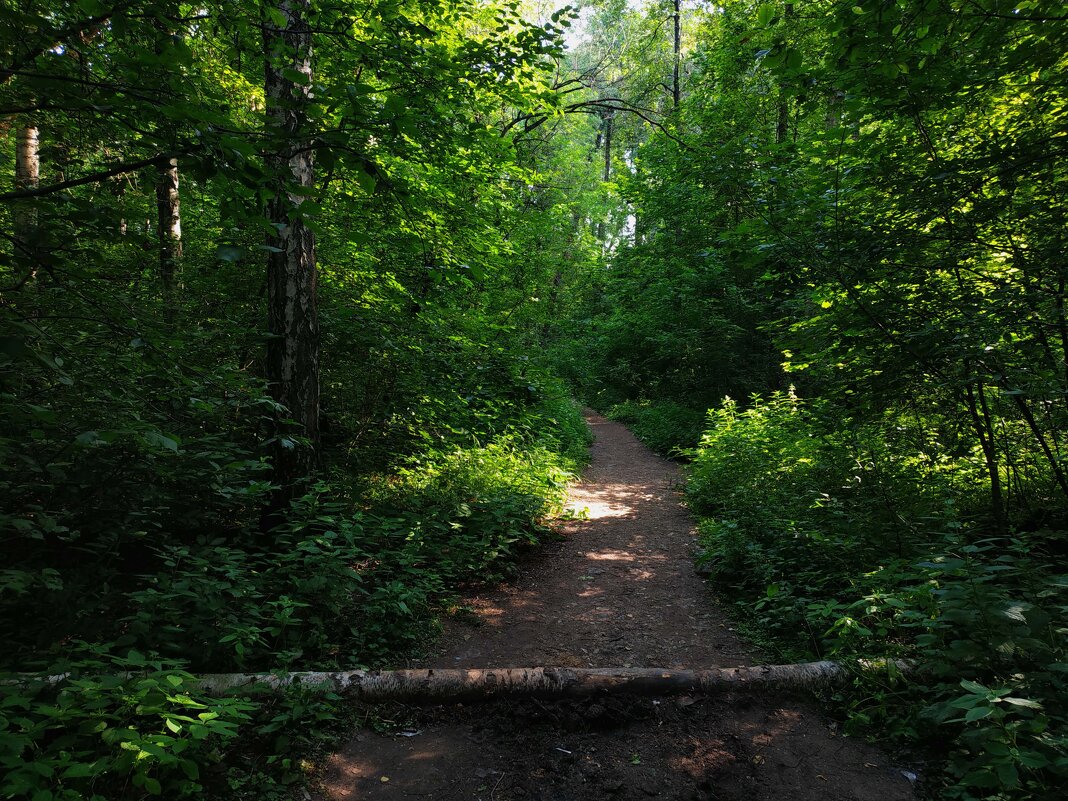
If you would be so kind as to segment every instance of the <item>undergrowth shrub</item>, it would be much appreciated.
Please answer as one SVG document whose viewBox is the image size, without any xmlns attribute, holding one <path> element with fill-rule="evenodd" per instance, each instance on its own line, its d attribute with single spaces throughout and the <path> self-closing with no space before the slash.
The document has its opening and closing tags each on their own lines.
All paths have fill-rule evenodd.
<svg viewBox="0 0 1068 801">
<path fill-rule="evenodd" d="M 418 557 L 418 564 L 438 573 L 444 583 L 496 579 L 508 572 L 521 546 L 535 544 L 548 530 L 544 519 L 561 511 L 568 483 L 575 475 L 564 467 L 558 454 L 543 446 L 521 446 L 510 438 L 503 438 L 484 447 L 456 450 L 427 459 L 424 463 L 401 470 L 373 488 L 369 499 L 377 507 L 402 510 L 414 534 L 410 539 L 413 558 Z"/>
<path fill-rule="evenodd" d="M 804 403 L 791 392 L 753 399 L 745 410 L 730 400 L 709 413 L 707 429 L 694 453 L 687 494 L 699 520 L 701 559 L 719 585 L 736 598 L 742 616 L 787 659 L 876 657 L 911 658 L 924 667 L 905 687 L 858 679 L 853 689 L 838 696 L 855 729 L 875 725 L 907 741 L 925 740 L 942 753 L 945 771 L 935 790 L 948 799 L 1054 798 L 1068 776 L 1068 647 L 1068 582 L 1056 558 L 1065 532 L 1043 531 L 1008 534 L 984 531 L 981 518 L 967 509 L 976 496 L 960 489 L 975 485 L 976 464 L 930 446 L 920 453 L 906 449 L 898 420 L 886 425 L 856 425 L 835 410 Z"/>
<path fill-rule="evenodd" d="M 110 611 L 91 631 L 111 631 L 114 643 L 86 646 L 76 660 L 55 621 L 34 635 L 41 643 L 33 657 L 5 654 L 11 672 L 0 676 L 0 764 L 5 772 L 0 796 L 47 799 L 183 797 L 211 792 L 263 799 L 265 787 L 302 778 L 295 751 L 307 746 L 308 733 L 328 724 L 336 712 L 333 700 L 289 697 L 273 702 L 207 698 L 195 688 L 191 673 L 377 667 L 424 647 L 432 635 L 434 613 L 448 605 L 462 586 L 508 576 L 520 551 L 548 535 L 547 519 L 561 510 L 568 482 L 582 465 L 591 436 L 576 405 L 547 380 L 523 386 L 525 402 L 505 406 L 495 425 L 502 433 L 468 431 L 437 448 L 423 448 L 391 469 L 356 479 L 338 470 L 294 501 L 283 523 L 264 533 L 249 516 L 234 525 L 173 538 L 151 537 L 138 542 L 136 574 L 102 573 L 92 609 Z M 65 589 L 64 576 L 40 568 L 5 571 L 1 587 L 6 599 Z M 235 467 L 249 493 L 233 500 L 241 508 L 264 497 L 260 462 Z M 71 672 L 65 682 L 4 683 L 27 669 L 43 676 Z M 242 758 L 233 757 L 232 742 L 240 725 Z M 241 490 L 241 480 L 212 487 L 217 491 Z M 207 772 L 225 755 L 228 768 Z"/>
<path fill-rule="evenodd" d="M 557 416 L 545 422 L 534 409 L 508 433 L 482 446 L 423 451 L 392 473 L 369 476 L 350 498 L 339 484 L 323 481 L 294 503 L 284 523 L 265 535 L 255 530 L 237 538 L 202 537 L 194 543 L 162 544 L 155 549 L 156 562 L 165 568 L 142 576 L 140 586 L 126 594 L 128 611 L 122 619 L 124 632 L 138 647 L 215 671 L 269 669 L 294 665 L 327 669 L 379 665 L 424 641 L 431 613 L 464 583 L 492 581 L 508 575 L 521 548 L 534 544 L 549 531 L 544 521 L 561 511 L 565 493 L 590 436 L 573 401 L 563 400 L 543 407 Z"/>
<path fill-rule="evenodd" d="M 128 594 L 131 610 L 125 619 L 127 633 L 144 646 L 173 657 L 182 657 L 207 670 L 271 669 L 299 664 L 366 664 L 380 660 L 387 651 L 384 632 L 397 631 L 396 639 L 403 642 L 412 617 L 426 606 L 426 590 L 414 582 L 397 583 L 398 573 L 406 567 L 404 552 L 411 529 L 402 522 L 355 514 L 345 504 L 327 501 L 332 487 L 323 482 L 295 503 L 286 521 L 266 535 L 257 533 L 240 542 L 206 538 L 193 545 L 165 545 L 158 550 L 164 569 L 144 577 L 144 586 Z"/>
<path fill-rule="evenodd" d="M 30 798 L 41 801 L 104 801 L 122 796 L 183 798 L 202 795 L 205 769 L 219 762 L 238 733 L 238 727 L 248 722 L 257 705 L 241 698 L 214 698 L 206 696 L 180 664 L 151 659 L 133 650 L 117 657 L 108 646 L 83 646 L 71 661 L 55 665 L 70 675 L 60 683 L 8 673 L 0 675 L 0 796 L 7 798 Z"/>
</svg>

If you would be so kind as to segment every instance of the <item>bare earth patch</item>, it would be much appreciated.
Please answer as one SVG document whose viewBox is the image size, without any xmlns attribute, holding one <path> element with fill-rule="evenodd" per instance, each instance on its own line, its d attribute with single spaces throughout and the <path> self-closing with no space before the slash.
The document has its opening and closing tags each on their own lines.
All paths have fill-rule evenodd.
<svg viewBox="0 0 1068 801">
<path fill-rule="evenodd" d="M 337 801 L 405 798 L 568 801 L 651 798 L 756 801 L 905 801 L 914 797 L 909 780 L 879 749 L 840 736 L 810 700 L 789 696 L 730 694 L 667 699 L 611 698 L 567 702 L 506 701 L 404 710 L 410 728 L 390 736 L 362 730 L 328 762 L 323 777 L 323 797 Z M 681 501 L 679 468 L 653 454 L 621 426 L 591 413 L 587 417 L 596 435 L 590 468 L 570 496 L 574 510 L 588 509 L 588 519 L 568 522 L 558 528 L 566 539 L 541 550 L 514 585 L 502 586 L 466 600 L 475 614 L 447 623 L 442 652 L 421 667 L 714 667 L 760 663 L 758 650 L 738 638 L 692 565 L 693 521 Z"/>
</svg>

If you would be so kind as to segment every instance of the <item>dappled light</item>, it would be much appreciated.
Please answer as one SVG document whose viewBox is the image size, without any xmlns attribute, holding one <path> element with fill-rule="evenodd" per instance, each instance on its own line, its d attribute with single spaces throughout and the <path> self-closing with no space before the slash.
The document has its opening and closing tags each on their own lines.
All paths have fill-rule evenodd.
<svg viewBox="0 0 1068 801">
<path fill-rule="evenodd" d="M 756 785 L 769 801 L 817 790 L 864 801 L 907 801 L 911 794 L 906 779 L 893 775 L 888 759 L 873 749 L 841 740 L 814 709 L 753 698 L 696 697 L 622 698 L 603 695 L 579 701 L 518 699 L 425 712 L 418 725 L 403 734 L 362 734 L 329 761 L 325 784 L 332 799 L 350 801 L 413 796 L 524 798 L 552 786 L 551 797 L 579 801 L 611 799 L 630 781 L 644 794 L 683 800 L 706 785 L 748 796 Z M 674 493 L 675 467 L 635 448 L 625 465 L 619 456 L 637 444 L 623 428 L 592 415 L 598 436 L 584 480 L 570 489 L 573 502 L 596 494 L 611 504 L 626 496 L 632 513 L 607 519 L 564 520 L 561 525 L 565 538 L 552 553 L 533 558 L 515 584 L 506 584 L 467 600 L 467 613 L 449 624 L 445 653 L 428 661 L 430 668 L 537 665 L 561 668 L 651 666 L 675 668 L 720 664 L 743 665 L 751 657 L 720 614 L 713 613 L 688 556 L 694 539 L 690 520 Z M 618 477 L 641 472 L 641 480 L 623 481 Z"/>
<path fill-rule="evenodd" d="M 594 488 L 582 487 L 573 492 L 566 507 L 581 519 L 597 520 L 607 518 L 631 516 L 635 513 L 635 505 L 655 497 L 655 490 L 647 484 L 607 484 Z"/>
</svg>

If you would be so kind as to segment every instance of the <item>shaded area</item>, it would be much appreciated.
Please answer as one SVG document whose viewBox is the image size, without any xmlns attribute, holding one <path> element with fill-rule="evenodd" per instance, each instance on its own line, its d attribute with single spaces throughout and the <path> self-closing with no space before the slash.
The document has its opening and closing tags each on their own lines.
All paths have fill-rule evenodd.
<svg viewBox="0 0 1068 801">
<path fill-rule="evenodd" d="M 733 694 L 669 699 L 612 698 L 552 703 L 526 701 L 403 710 L 411 728 L 391 735 L 361 732 L 328 762 L 323 788 L 330 799 L 567 799 L 662 797 L 688 799 L 848 799 L 886 801 L 912 798 L 910 783 L 876 750 L 840 736 L 807 701 Z M 591 414 L 588 418 L 596 434 L 590 468 L 571 494 L 572 510 L 587 510 L 588 519 L 569 521 L 559 528 L 565 539 L 540 551 L 515 585 L 500 587 L 467 600 L 473 614 L 447 623 L 443 651 L 422 667 L 608 666 L 704 667 L 751 664 L 759 655 L 737 637 L 692 567 L 693 523 L 679 496 L 681 476 L 676 466 L 654 456 L 622 427 Z"/>
<path fill-rule="evenodd" d="M 332 760 L 328 784 L 336 801 L 403 798 L 581 801 L 585 799 L 745 799 L 749 801 L 781 801 L 785 799 L 847 799 L 858 801 L 890 801 L 911 798 L 907 780 L 877 750 L 838 736 L 812 711 L 796 704 L 771 704 L 731 693 L 717 698 L 640 699 L 551 704 L 523 703 L 440 707 L 419 712 L 406 736 L 360 735 Z"/>
</svg>

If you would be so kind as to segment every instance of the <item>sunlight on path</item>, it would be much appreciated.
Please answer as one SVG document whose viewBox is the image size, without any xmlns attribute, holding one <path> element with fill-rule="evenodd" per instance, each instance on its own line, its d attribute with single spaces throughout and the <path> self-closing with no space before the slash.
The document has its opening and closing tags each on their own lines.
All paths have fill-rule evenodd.
<svg viewBox="0 0 1068 801">
<path fill-rule="evenodd" d="M 656 795 L 668 801 L 717 798 L 752 801 L 912 801 L 909 783 L 891 773 L 886 758 L 873 750 L 846 744 L 813 712 L 794 703 L 748 698 L 684 697 L 675 700 L 599 698 L 584 702 L 503 701 L 489 705 L 458 704 L 438 709 L 393 737 L 363 731 L 330 761 L 323 783 L 332 801 L 388 801 L 405 798 L 429 798 L 440 801 L 635 801 Z M 559 522 L 560 539 L 546 543 L 539 555 L 526 562 L 516 582 L 481 589 L 464 599 L 463 613 L 446 622 L 446 649 L 427 658 L 421 667 L 460 668 L 520 666 L 686 668 L 753 664 L 751 647 L 741 642 L 693 567 L 694 523 L 681 501 L 679 468 L 652 455 L 623 427 L 590 414 L 597 438 L 582 482 L 572 487 L 568 507 L 576 518 Z"/>
<path fill-rule="evenodd" d="M 635 516 L 640 506 L 663 501 L 664 491 L 652 483 L 602 483 L 591 484 L 583 482 L 572 487 L 569 496 L 569 500 L 565 508 L 580 519 L 593 520 L 608 518 L 622 518 Z"/>
</svg>

